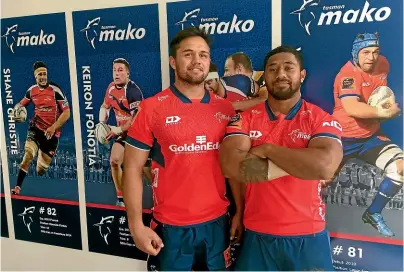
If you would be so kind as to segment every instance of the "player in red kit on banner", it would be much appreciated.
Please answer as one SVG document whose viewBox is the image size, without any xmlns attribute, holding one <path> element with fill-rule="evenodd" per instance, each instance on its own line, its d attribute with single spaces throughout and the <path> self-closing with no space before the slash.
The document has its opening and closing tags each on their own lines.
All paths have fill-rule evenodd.
<svg viewBox="0 0 404 272">
<path fill-rule="evenodd" d="M 399 192 L 403 185 L 403 152 L 401 148 L 390 140 L 383 132 L 380 127 L 381 122 L 397 117 L 401 111 L 396 102 L 390 96 L 383 100 L 375 107 L 368 104 L 370 98 L 373 92 L 383 86 L 387 86 L 387 76 L 389 72 L 389 64 L 387 59 L 380 55 L 379 35 L 375 33 L 365 33 L 356 35 L 352 50 L 352 60 L 348 61 L 341 69 L 335 79 L 334 86 L 334 93 L 335 105 L 333 115 L 343 127 L 342 140 L 344 151 L 344 156 L 341 167 L 351 158 L 356 158 L 375 166 L 384 171 L 385 178 L 378 188 L 378 193 L 371 204 L 362 215 L 363 222 L 371 225 L 381 234 L 388 237 L 394 236 L 393 231 L 387 226 L 381 213 L 388 202 Z"/>
<path fill-rule="evenodd" d="M 138 112 L 128 132 L 124 161 L 124 197 L 130 230 L 137 248 L 149 254 L 147 268 L 154 271 L 175 270 L 191 271 L 191 269 L 214 270 L 225 270 L 231 263 L 229 233 L 229 221 L 227 217 L 228 201 L 225 196 L 225 182 L 220 167 L 218 150 L 225 133 L 227 123 L 235 112 L 230 102 L 204 89 L 204 81 L 209 71 L 210 59 L 210 51 L 209 38 L 205 32 L 197 28 L 188 28 L 178 33 L 170 43 L 170 66 L 175 72 L 175 81 L 173 85 L 154 96 L 141 102 Z M 142 169 L 150 153 L 152 160 L 152 186 L 154 197 L 153 218 L 150 227 L 144 226 L 142 219 Z M 233 225 L 242 230 L 240 221 L 233 220 Z"/>
<path fill-rule="evenodd" d="M 111 132 L 106 137 L 108 141 L 116 138 L 116 139 L 112 146 L 110 158 L 111 171 L 117 195 L 116 206 L 124 206 L 122 191 L 122 165 L 124 153 L 125 142 L 125 138 L 133 117 L 137 111 L 139 103 L 143 100 L 143 94 L 139 87 L 129 78 L 130 74 L 130 67 L 128 62 L 122 58 L 118 58 L 113 61 L 113 80 L 108 87 L 105 96 L 104 101 L 99 111 L 99 121 L 102 123 L 107 123 L 109 118 L 109 113 L 112 107 L 114 111 L 117 123 L 116 126 L 109 125 Z"/>
<path fill-rule="evenodd" d="M 60 88 L 52 83 L 48 82 L 48 70 L 44 62 L 39 61 L 34 63 L 33 67 L 36 84 L 30 87 L 26 93 L 25 97 L 14 107 L 13 117 L 16 122 L 22 122 L 26 119 L 19 116 L 19 112 L 31 103 L 34 105 L 35 115 L 30 121 L 27 137 L 25 144 L 23 160 L 20 164 L 20 169 L 17 178 L 17 185 L 11 190 L 12 194 L 19 195 L 21 191 L 22 184 L 28 172 L 30 164 L 38 153 L 36 170 L 39 176 L 43 176 L 49 168 L 52 159 L 56 152 L 61 134 L 60 129 L 70 117 L 70 110 L 68 101 Z"/>
<path fill-rule="evenodd" d="M 263 271 L 286 270 L 292 271 L 315 270 L 333 270 L 329 236 L 325 226 L 325 206 L 321 198 L 321 180 L 332 177 L 342 159 L 341 130 L 336 120 L 320 108 L 301 99 L 300 87 L 306 76 L 301 53 L 291 47 L 281 46 L 269 52 L 265 59 L 265 69 L 264 76 L 269 96 L 267 102 L 235 116 L 228 126 L 226 136 L 220 148 L 220 157 L 222 169 L 227 177 L 246 185 L 244 218 L 243 222 L 246 229 L 240 254 L 236 262 L 236 270 L 259 270 Z"/>
</svg>

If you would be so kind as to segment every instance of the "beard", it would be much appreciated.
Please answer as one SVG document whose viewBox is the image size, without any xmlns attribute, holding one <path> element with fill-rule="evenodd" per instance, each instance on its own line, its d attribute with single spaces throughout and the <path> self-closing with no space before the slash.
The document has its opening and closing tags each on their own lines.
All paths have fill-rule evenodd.
<svg viewBox="0 0 404 272">
<path fill-rule="evenodd" d="M 202 73 L 202 74 L 198 76 L 194 75 L 194 76 L 188 73 L 188 70 L 183 71 L 185 72 L 179 72 L 178 74 L 178 78 L 181 80 L 186 82 L 191 85 L 199 85 L 203 83 L 204 83 L 205 80 L 208 74 L 209 73 Z M 177 65 L 176 69 L 177 71 L 181 71 L 181 70 Z"/>
<path fill-rule="evenodd" d="M 270 95 L 276 100 L 287 100 L 291 98 L 298 92 L 300 88 L 300 84 L 294 84 L 292 82 L 288 88 L 278 88 L 273 86 L 268 86 L 267 89 Z"/>
</svg>

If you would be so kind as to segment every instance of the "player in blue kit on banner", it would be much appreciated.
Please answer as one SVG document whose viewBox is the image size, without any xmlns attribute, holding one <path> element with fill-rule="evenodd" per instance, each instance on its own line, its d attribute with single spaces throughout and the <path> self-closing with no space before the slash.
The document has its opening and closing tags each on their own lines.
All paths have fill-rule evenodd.
<svg viewBox="0 0 404 272">
<path fill-rule="evenodd" d="M 149 254 L 147 270 L 156 271 L 225 270 L 231 265 L 228 208 L 229 203 L 225 195 L 225 182 L 220 167 L 218 150 L 225 133 L 227 122 L 235 112 L 230 102 L 204 89 L 204 82 L 209 72 L 210 58 L 209 38 L 205 32 L 197 28 L 189 28 L 178 33 L 170 43 L 170 66 L 175 72 L 175 81 L 173 85 L 152 97 L 146 99 L 140 103 L 138 112 L 129 129 L 125 150 L 124 167 L 124 198 L 126 205 L 129 227 L 137 248 Z M 154 198 L 153 218 L 150 227 L 144 226 L 142 218 L 142 171 L 150 153 L 152 160 L 152 186 Z M 237 225 L 241 232 L 241 222 L 233 220 L 233 225 Z"/>
</svg>

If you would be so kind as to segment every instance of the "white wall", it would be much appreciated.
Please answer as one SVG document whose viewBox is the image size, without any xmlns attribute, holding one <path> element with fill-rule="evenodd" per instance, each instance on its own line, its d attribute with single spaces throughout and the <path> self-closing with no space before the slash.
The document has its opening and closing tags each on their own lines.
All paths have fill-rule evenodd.
<svg viewBox="0 0 404 272">
<path fill-rule="evenodd" d="M 79 170 L 83 168 L 81 154 L 82 149 L 81 144 L 80 123 L 77 111 L 73 115 L 77 156 L 79 187 L 80 214 L 82 224 L 81 228 L 83 249 L 82 251 L 34 243 L 15 240 L 13 226 L 11 209 L 10 190 L 8 180 L 8 169 L 4 166 L 4 182 L 10 238 L 1 238 L 1 270 L 12 270 L 16 271 L 29 270 L 51 271 L 60 270 L 84 270 L 89 271 L 146 270 L 145 262 L 126 258 L 88 252 L 84 190 L 84 180 L 83 172 Z M 72 11 L 147 4 L 154 3 L 159 3 L 159 24 L 160 32 L 162 68 L 162 88 L 169 86 L 168 53 L 168 43 L 166 17 L 166 2 L 177 2 L 185 0 L 77 0 L 1 0 L 1 18 L 19 17 L 23 16 L 61 12 L 66 12 L 67 31 L 72 97 L 73 104 L 78 104 L 76 76 L 72 19 Z M 272 0 L 272 47 L 278 46 L 281 42 L 281 0 Z M 5 139 L 1 139 L 1 144 L 3 165 L 6 165 L 7 160 L 5 146 Z M 4 131 L 3 121 L 0 116 L 0 130 Z"/>
</svg>

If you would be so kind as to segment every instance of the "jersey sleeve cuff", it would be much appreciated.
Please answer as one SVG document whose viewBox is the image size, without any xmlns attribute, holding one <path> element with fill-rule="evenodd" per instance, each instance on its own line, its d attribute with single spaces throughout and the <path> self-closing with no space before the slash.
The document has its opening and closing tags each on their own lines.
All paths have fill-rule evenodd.
<svg viewBox="0 0 404 272">
<path fill-rule="evenodd" d="M 356 94 L 343 94 L 338 97 L 340 98 L 349 97 L 353 97 L 351 96 L 356 97 L 360 97 L 360 95 Z"/>
<path fill-rule="evenodd" d="M 311 140 L 317 138 L 328 138 L 333 139 L 337 141 L 342 145 L 342 143 L 339 137 L 333 134 L 329 133 L 318 133 L 314 135 L 309 139 Z"/>
<path fill-rule="evenodd" d="M 228 137 L 235 136 L 245 136 L 249 137 L 249 135 L 243 132 L 228 132 L 230 133 L 226 133 L 224 137 L 224 139 Z"/>
<path fill-rule="evenodd" d="M 152 147 L 140 141 L 129 136 L 127 136 L 126 139 L 126 143 L 131 146 L 138 149 L 146 151 L 150 151 Z"/>
</svg>

